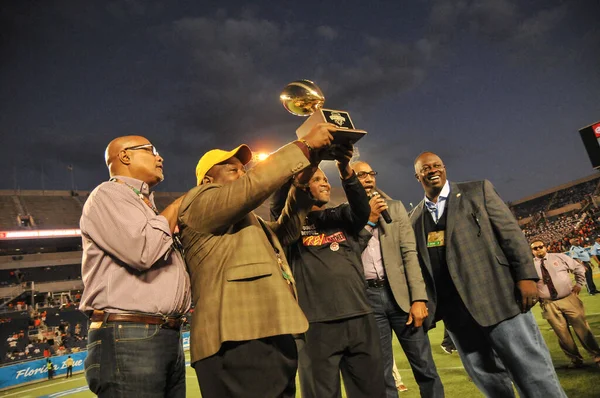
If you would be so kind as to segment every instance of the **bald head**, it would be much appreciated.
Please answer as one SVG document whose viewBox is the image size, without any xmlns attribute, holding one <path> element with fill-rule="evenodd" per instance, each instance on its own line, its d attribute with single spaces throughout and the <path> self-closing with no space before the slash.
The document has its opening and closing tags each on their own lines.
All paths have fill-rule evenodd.
<svg viewBox="0 0 600 398">
<path fill-rule="evenodd" d="M 127 136 L 118 137 L 112 140 L 108 145 L 105 151 L 105 160 L 106 164 L 110 171 L 112 165 L 118 166 L 116 162 L 115 162 L 118 158 L 120 152 L 126 148 L 139 145 L 146 143 L 149 143 L 149 141 L 143 137 L 131 135 Z"/>
<path fill-rule="evenodd" d="M 432 156 L 437 157 L 440 161 L 441 163 L 441 160 L 438 155 L 434 154 L 436 153 L 426 151 L 419 154 L 415 159 L 413 164 L 417 173 L 418 169 L 417 171 L 417 165 L 420 161 L 423 158 L 427 156 Z"/>
<path fill-rule="evenodd" d="M 154 155 L 152 145 L 148 139 L 142 136 L 129 135 L 116 138 L 109 143 L 105 151 L 105 161 L 111 177 L 119 175 L 135 178 L 144 181 L 151 187 L 163 180 L 163 159 L 158 154 Z"/>
</svg>

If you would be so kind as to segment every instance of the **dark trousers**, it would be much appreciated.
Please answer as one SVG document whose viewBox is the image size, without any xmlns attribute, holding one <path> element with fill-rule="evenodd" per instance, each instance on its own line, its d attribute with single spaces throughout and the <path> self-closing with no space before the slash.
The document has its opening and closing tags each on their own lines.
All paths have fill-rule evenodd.
<svg viewBox="0 0 600 398">
<path fill-rule="evenodd" d="M 340 370 L 344 381 L 347 398 L 385 398 L 385 387 L 378 328 L 373 314 L 369 314 L 341 320 L 325 322 L 312 322 L 306 334 L 306 341 L 304 347 L 300 352 L 299 357 L 301 372 L 301 392 L 303 398 L 337 398 L 341 395 Z"/>
<path fill-rule="evenodd" d="M 101 328 L 90 329 L 88 336 L 88 354 L 84 362 L 86 380 L 91 391 L 101 398 L 164 398 L 186 398 L 185 359 L 179 330 L 161 328 L 160 325 L 151 325 L 143 323 L 117 322 L 103 323 Z"/>
<path fill-rule="evenodd" d="M 593 272 L 591 264 L 588 262 L 583 262 L 583 263 L 585 270 L 585 274 L 587 289 L 590 294 L 594 294 L 598 293 L 598 291 L 594 282 L 593 277 Z"/>
<path fill-rule="evenodd" d="M 295 381 L 298 359 L 295 341 L 291 335 L 281 335 L 254 340 L 235 342 L 224 342 L 217 354 L 193 363 L 203 398 L 290 398 L 295 397 Z"/>
<path fill-rule="evenodd" d="M 441 343 L 441 345 L 452 350 L 456 350 L 456 348 L 450 336 L 446 327 L 444 325 L 444 334 L 443 339 Z"/>
<path fill-rule="evenodd" d="M 432 356 L 432 352 L 429 339 L 423 327 L 416 328 L 411 325 L 406 325 L 408 318 L 408 313 L 404 312 L 397 304 L 389 287 L 368 287 L 367 296 L 373 309 L 378 328 L 382 351 L 386 389 L 386 397 L 391 398 L 399 397 L 392 373 L 393 363 L 392 338 L 392 330 L 394 331 L 408 360 L 415 378 L 419 386 L 421 397 L 444 397 L 444 390 L 434 362 Z"/>
<path fill-rule="evenodd" d="M 73 367 L 71 366 L 67 366 L 66 373 L 66 378 L 71 377 L 72 377 L 72 371 Z"/>
</svg>

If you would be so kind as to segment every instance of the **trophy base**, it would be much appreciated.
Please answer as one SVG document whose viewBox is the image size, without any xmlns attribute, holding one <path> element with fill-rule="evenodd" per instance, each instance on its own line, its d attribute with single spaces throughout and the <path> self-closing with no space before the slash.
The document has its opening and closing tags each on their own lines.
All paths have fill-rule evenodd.
<svg viewBox="0 0 600 398">
<path fill-rule="evenodd" d="M 331 123 L 340 127 L 332 134 L 333 138 L 332 147 L 336 145 L 345 146 L 350 146 L 365 136 L 367 131 L 354 129 L 352 122 L 348 113 L 343 111 L 330 110 L 326 109 L 319 109 L 304 122 L 296 131 L 297 137 L 300 139 L 308 134 L 315 124 L 320 123 Z M 326 153 L 322 154 L 321 160 L 334 160 L 333 148 L 329 148 Z"/>
</svg>

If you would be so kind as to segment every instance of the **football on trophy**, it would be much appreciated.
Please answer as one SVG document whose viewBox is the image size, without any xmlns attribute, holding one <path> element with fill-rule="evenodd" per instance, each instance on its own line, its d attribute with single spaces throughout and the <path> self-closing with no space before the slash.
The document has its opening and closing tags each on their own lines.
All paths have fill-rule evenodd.
<svg viewBox="0 0 600 398">
<path fill-rule="evenodd" d="M 295 115 L 300 116 L 310 116 L 324 104 L 325 100 L 323 93 L 315 83 L 309 80 L 298 80 L 290 83 L 284 88 L 280 96 L 281 101 L 286 110 Z"/>
</svg>

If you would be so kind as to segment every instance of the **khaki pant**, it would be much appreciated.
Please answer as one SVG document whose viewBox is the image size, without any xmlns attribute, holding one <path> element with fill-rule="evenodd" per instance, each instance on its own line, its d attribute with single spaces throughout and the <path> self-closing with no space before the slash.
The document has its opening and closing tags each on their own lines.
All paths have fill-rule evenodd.
<svg viewBox="0 0 600 398">
<path fill-rule="evenodd" d="M 570 295 L 558 300 L 544 300 L 540 303 L 542 310 L 542 315 L 552 327 L 558 338 L 560 347 L 569 358 L 574 362 L 581 362 L 583 359 L 572 336 L 569 326 L 570 325 L 584 348 L 593 357 L 595 362 L 600 362 L 600 348 L 595 338 L 585 317 L 584 308 L 583 304 L 578 295 L 571 293 Z"/>
</svg>

